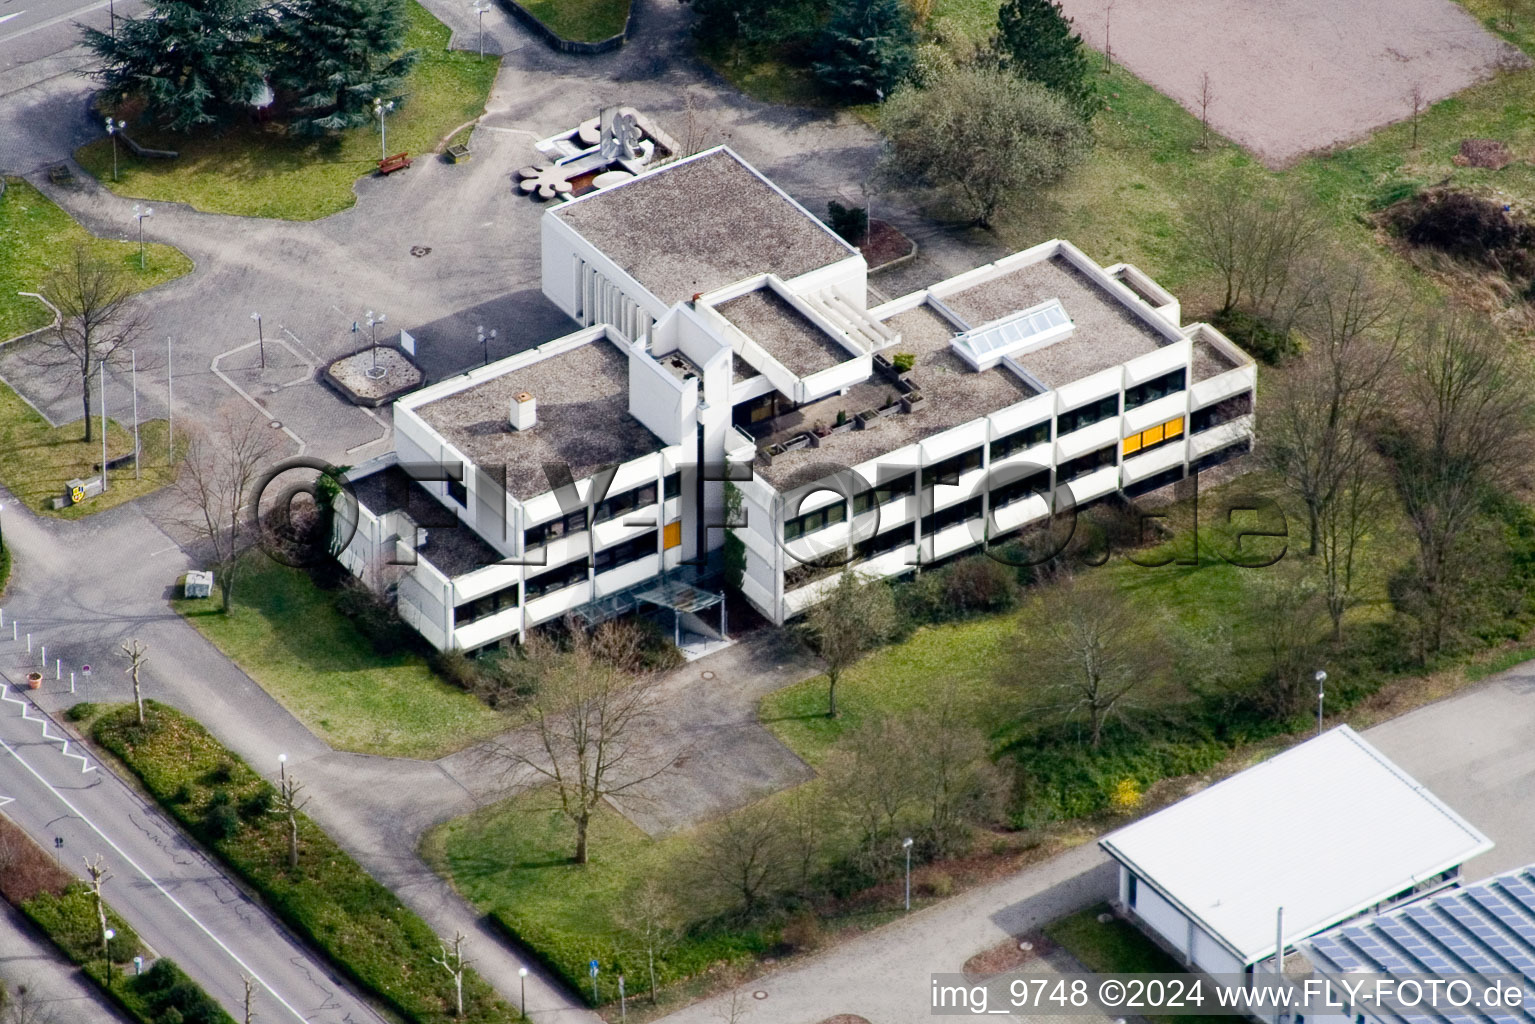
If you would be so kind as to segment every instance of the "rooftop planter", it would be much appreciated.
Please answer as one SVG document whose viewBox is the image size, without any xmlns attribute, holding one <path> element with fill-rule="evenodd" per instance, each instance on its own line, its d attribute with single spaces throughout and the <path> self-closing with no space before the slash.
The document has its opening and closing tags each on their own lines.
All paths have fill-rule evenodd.
<svg viewBox="0 0 1535 1024">
<path fill-rule="evenodd" d="M 920 391 L 914 388 L 901 399 L 901 408 L 903 413 L 909 413 L 923 406 L 926 400 Z"/>
</svg>

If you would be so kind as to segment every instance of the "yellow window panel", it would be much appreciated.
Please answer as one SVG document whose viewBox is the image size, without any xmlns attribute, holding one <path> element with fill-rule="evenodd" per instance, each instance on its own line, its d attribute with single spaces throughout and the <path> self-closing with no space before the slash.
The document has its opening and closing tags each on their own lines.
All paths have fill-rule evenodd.
<svg viewBox="0 0 1535 1024">
<path fill-rule="evenodd" d="M 1163 438 L 1164 434 L 1163 425 L 1158 425 L 1144 431 L 1141 436 L 1143 445 L 1146 446 L 1160 442 Z"/>
<path fill-rule="evenodd" d="M 681 546 L 682 541 L 682 524 L 679 520 L 665 525 L 663 533 L 663 547 L 667 550 Z"/>
<path fill-rule="evenodd" d="M 1170 439 L 1181 435 L 1183 431 L 1183 421 L 1181 417 L 1170 421 L 1164 425 L 1164 436 Z"/>
<path fill-rule="evenodd" d="M 1141 436 L 1138 434 L 1125 439 L 1123 443 L 1123 454 L 1128 455 L 1138 451 L 1141 447 Z"/>
</svg>

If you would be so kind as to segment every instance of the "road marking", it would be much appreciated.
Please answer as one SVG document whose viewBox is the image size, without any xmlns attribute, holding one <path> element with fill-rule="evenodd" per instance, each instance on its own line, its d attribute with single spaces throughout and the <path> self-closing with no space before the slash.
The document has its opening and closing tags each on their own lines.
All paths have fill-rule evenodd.
<svg viewBox="0 0 1535 1024">
<path fill-rule="evenodd" d="M 10 14 L 0 15 L 0 25 L 7 21 L 21 16 L 27 12 L 23 10 Z"/>
<path fill-rule="evenodd" d="M 95 832 L 135 871 L 151 884 L 163 896 L 196 926 L 299 1021 L 304 1023 L 307 1019 L 295 1009 L 221 940 L 171 894 L 153 877 L 145 871 L 90 819 L 82 813 L 61 793 L 56 789 L 12 747 L 0 738 L 0 746 L 18 762 L 62 804 Z"/>
</svg>

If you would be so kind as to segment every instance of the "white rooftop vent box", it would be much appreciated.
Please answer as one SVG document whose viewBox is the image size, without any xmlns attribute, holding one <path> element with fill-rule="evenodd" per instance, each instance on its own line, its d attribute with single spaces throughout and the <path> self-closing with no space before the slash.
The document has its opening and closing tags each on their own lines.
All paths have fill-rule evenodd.
<svg viewBox="0 0 1535 1024">
<path fill-rule="evenodd" d="M 536 401 L 530 392 L 522 391 L 513 396 L 510 403 L 510 411 L 509 418 L 512 428 L 520 431 L 531 429 L 536 423 Z"/>
<path fill-rule="evenodd" d="M 1006 357 L 1014 357 L 1050 345 L 1071 335 L 1075 326 L 1057 298 L 1053 298 L 1035 306 L 958 335 L 950 342 L 953 349 L 976 370 L 990 369 Z"/>
</svg>

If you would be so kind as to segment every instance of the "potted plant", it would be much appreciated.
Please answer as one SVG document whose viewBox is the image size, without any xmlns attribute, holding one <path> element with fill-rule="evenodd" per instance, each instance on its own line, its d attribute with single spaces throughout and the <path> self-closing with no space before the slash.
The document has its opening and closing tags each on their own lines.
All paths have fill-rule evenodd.
<svg viewBox="0 0 1535 1024">
<path fill-rule="evenodd" d="M 42 676 L 40 672 L 34 671 L 27 674 L 27 683 L 28 689 L 35 690 L 41 688 Z"/>
</svg>

